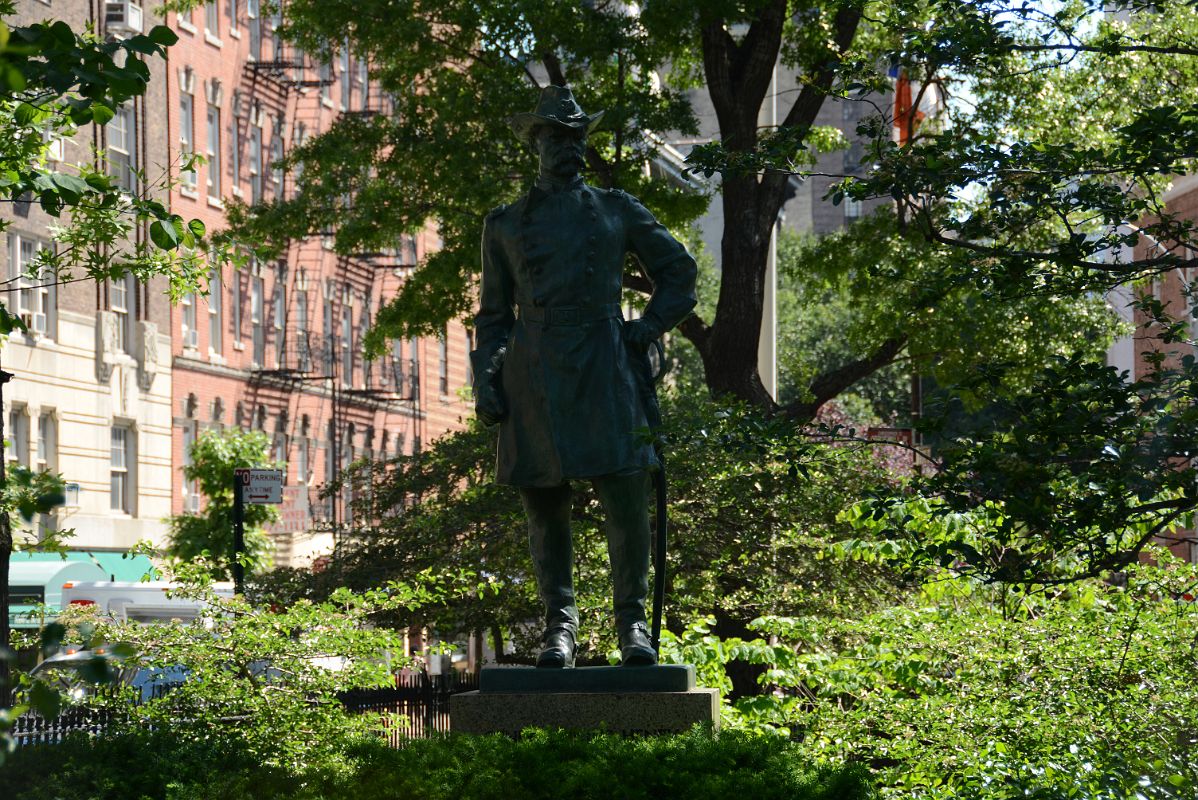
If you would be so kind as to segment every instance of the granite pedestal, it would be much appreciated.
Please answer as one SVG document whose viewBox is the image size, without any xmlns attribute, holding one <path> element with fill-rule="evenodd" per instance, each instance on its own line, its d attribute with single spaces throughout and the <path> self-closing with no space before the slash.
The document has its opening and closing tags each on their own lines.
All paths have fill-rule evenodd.
<svg viewBox="0 0 1198 800">
<path fill-rule="evenodd" d="M 576 730 L 604 730 L 615 733 L 662 733 L 687 731 L 697 723 L 719 728 L 719 691 L 695 687 L 693 667 L 677 665 L 661 665 L 650 667 L 597 667 L 557 670 L 522 667 L 491 667 L 482 669 L 479 691 L 453 695 L 450 701 L 451 727 L 454 732 L 516 734 L 529 727 Z"/>
</svg>

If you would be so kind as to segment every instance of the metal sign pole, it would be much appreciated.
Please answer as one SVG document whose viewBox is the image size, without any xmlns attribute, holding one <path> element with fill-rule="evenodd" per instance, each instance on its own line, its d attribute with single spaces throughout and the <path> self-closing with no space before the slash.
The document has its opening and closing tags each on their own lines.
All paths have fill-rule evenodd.
<svg viewBox="0 0 1198 800">
<path fill-rule="evenodd" d="M 244 549 L 244 511 L 243 482 L 242 475 L 239 470 L 235 470 L 233 481 L 233 518 L 234 528 L 232 573 L 234 582 L 235 593 L 239 595 L 244 594 L 244 569 L 240 559 Z"/>
</svg>

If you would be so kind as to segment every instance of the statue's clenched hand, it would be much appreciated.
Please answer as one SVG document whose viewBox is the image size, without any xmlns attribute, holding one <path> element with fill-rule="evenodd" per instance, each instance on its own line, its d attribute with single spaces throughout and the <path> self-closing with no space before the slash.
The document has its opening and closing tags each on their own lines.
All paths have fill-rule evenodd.
<svg viewBox="0 0 1198 800">
<path fill-rule="evenodd" d="M 500 372 L 506 352 L 506 348 L 500 346 L 490 358 L 490 363 L 477 383 L 475 412 L 477 416 L 484 424 L 489 426 L 497 424 L 507 418 L 507 406 L 502 394 Z"/>
</svg>

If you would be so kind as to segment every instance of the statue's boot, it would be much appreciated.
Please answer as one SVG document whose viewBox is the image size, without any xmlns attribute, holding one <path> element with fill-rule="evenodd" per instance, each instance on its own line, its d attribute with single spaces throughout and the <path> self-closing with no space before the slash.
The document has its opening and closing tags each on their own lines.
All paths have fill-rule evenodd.
<svg viewBox="0 0 1198 800">
<path fill-rule="evenodd" d="M 613 585 L 613 604 L 623 666 L 646 666 L 657 663 L 657 657 L 651 643 L 646 622 L 646 603 L 650 554 L 650 535 L 648 513 L 648 475 L 644 470 L 638 472 L 605 476 L 592 481 L 606 514 L 608 546 Z"/>
<path fill-rule="evenodd" d="M 635 622 L 619 631 L 619 640 L 622 666 L 650 666 L 657 663 L 657 655 L 652 646 L 647 624 L 643 622 Z"/>
<path fill-rule="evenodd" d="M 567 627 L 559 626 L 545 631 L 542 637 L 542 648 L 538 656 L 536 667 L 541 668 L 573 668 L 575 664 L 575 633 Z"/>
<path fill-rule="evenodd" d="M 542 639 L 542 648 L 536 666 L 544 668 L 570 668 L 574 666 L 575 647 L 578 616 L 572 580 L 573 559 L 570 526 L 570 489 L 568 485 L 549 488 L 521 488 L 521 495 L 528 522 L 530 552 L 541 598 L 545 608 L 545 629 Z"/>
</svg>

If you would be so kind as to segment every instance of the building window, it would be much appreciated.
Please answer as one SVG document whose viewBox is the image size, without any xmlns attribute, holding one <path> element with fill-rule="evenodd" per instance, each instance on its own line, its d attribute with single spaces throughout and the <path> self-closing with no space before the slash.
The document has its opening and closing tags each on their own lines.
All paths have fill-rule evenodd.
<svg viewBox="0 0 1198 800">
<path fill-rule="evenodd" d="M 368 62 L 365 57 L 361 57 L 356 61 L 357 71 L 357 80 L 360 96 L 359 103 L 359 107 L 364 110 L 369 106 L 369 97 Z"/>
<path fill-rule="evenodd" d="M 182 158 L 186 161 L 190 159 L 194 151 L 194 96 L 187 92 L 180 92 L 180 148 Z M 194 190 L 197 180 L 195 169 L 186 169 L 181 175 L 184 186 Z"/>
<path fill-rule="evenodd" d="M 216 0 L 208 0 L 205 3 L 205 31 L 213 37 L 219 38 L 219 12 Z"/>
<path fill-rule="evenodd" d="M 131 304 L 136 295 L 133 286 L 134 279 L 131 273 L 126 273 L 120 277 L 111 279 L 109 286 L 109 308 L 116 318 L 117 348 L 120 352 L 132 352 L 133 336 Z"/>
<path fill-rule="evenodd" d="M 55 471 L 57 464 L 56 458 L 57 442 L 56 421 L 52 413 L 44 410 L 39 416 L 37 429 L 35 471 Z"/>
<path fill-rule="evenodd" d="M 331 287 L 326 283 L 324 291 L 324 304 L 322 314 L 322 334 L 324 338 L 322 349 L 323 367 L 326 374 L 330 374 L 335 362 L 335 350 L 336 334 L 334 328 L 334 300 Z"/>
<path fill-rule="evenodd" d="M 251 125 L 250 130 L 249 155 L 249 168 L 251 187 L 251 203 L 256 204 L 261 201 L 263 189 L 262 162 L 262 128 L 256 125 Z"/>
<path fill-rule="evenodd" d="M 296 298 L 297 322 L 295 332 L 297 339 L 298 355 L 297 366 L 300 372 L 310 371 L 311 365 L 308 302 L 308 295 L 306 291 L 298 291 Z"/>
<path fill-rule="evenodd" d="M 240 140 L 238 124 L 236 115 L 232 115 L 229 127 L 231 189 L 235 195 L 240 192 Z"/>
<path fill-rule="evenodd" d="M 402 398 L 405 391 L 405 383 L 406 365 L 403 358 L 403 341 L 395 338 L 392 342 L 391 356 L 392 354 L 392 376 L 394 383 L 396 394 Z"/>
<path fill-rule="evenodd" d="M 247 19 L 249 30 L 249 57 L 254 60 L 261 60 L 261 44 L 262 36 L 260 6 L 260 0 L 247 0 Z"/>
<path fill-rule="evenodd" d="M 298 122 L 293 125 L 292 134 L 293 149 L 302 146 L 307 140 L 306 126 L 302 122 Z M 293 177 L 293 182 L 297 183 L 302 179 L 303 173 L 303 162 L 300 161 L 292 165 Z"/>
<path fill-rule="evenodd" d="M 49 249 L 44 242 L 19 233 L 9 233 L 10 286 L 16 293 L 8 295 L 15 300 L 15 308 L 9 308 L 23 320 L 31 333 L 51 337 L 55 336 L 56 308 L 56 289 L 54 271 L 49 267 L 40 265 L 38 260 L 45 259 L 40 254 Z"/>
<path fill-rule="evenodd" d="M 408 341 L 408 351 L 409 355 L 408 366 L 408 379 L 409 395 L 411 399 L 419 400 L 420 381 L 420 365 L 418 347 L 418 340 L 411 337 Z"/>
<path fill-rule="evenodd" d="M 181 300 L 182 320 L 181 331 L 184 349 L 198 349 L 198 338 L 196 304 L 196 298 L 193 292 L 183 296 Z"/>
<path fill-rule="evenodd" d="M 208 301 L 209 323 L 209 350 L 211 355 L 220 356 L 223 351 L 223 315 L 221 270 L 219 266 L 214 266 L 210 274 Z"/>
<path fill-rule="evenodd" d="M 466 386 L 472 386 L 474 381 L 474 376 L 470 359 L 468 355 L 475 349 L 474 344 L 474 337 L 472 328 L 467 328 L 465 332 L 466 339 L 465 342 L 465 351 L 467 355 L 465 361 L 466 373 Z"/>
<path fill-rule="evenodd" d="M 28 417 L 25 412 L 25 407 L 14 405 L 9 412 L 5 433 L 6 447 L 6 459 L 9 466 L 19 465 L 29 467 L 29 442 Z"/>
<path fill-rule="evenodd" d="M 221 153 L 220 138 L 220 108 L 209 104 L 207 111 L 207 155 L 209 160 L 207 174 L 207 188 L 209 198 L 220 200 L 221 195 L 221 184 L 220 157 Z"/>
<path fill-rule="evenodd" d="M 441 396 L 447 396 L 449 392 L 448 353 L 448 328 L 446 328 L 439 339 L 439 392 Z"/>
<path fill-rule="evenodd" d="M 286 316 L 284 303 L 285 297 L 286 271 L 286 263 L 281 263 L 277 272 L 272 299 L 271 315 L 273 326 L 273 335 L 275 347 L 275 360 L 277 368 L 284 368 L 285 350 L 285 343 Z"/>
<path fill-rule="evenodd" d="M 281 465 L 287 465 L 288 460 L 287 455 L 287 444 L 286 435 L 282 432 L 276 432 L 274 436 L 273 447 L 273 455 L 275 462 Z M 286 477 L 286 471 L 284 466 L 284 477 Z"/>
<path fill-rule="evenodd" d="M 320 96 L 321 100 L 327 102 L 331 101 L 331 86 L 334 81 L 332 64 L 327 61 L 322 61 L 319 70 Z"/>
<path fill-rule="evenodd" d="M 259 276 L 251 276 L 251 316 L 252 338 L 252 354 L 253 362 L 257 367 L 262 367 L 265 361 L 264 307 L 264 291 L 263 278 Z"/>
<path fill-rule="evenodd" d="M 110 471 L 110 509 L 132 514 L 133 478 L 131 467 L 136 461 L 133 431 L 126 427 L 115 426 L 111 427 Z"/>
<path fill-rule="evenodd" d="M 862 217 L 862 204 L 861 200 L 848 197 L 844 197 L 844 215 L 846 221 L 853 221 Z"/>
<path fill-rule="evenodd" d="M 347 304 L 342 304 L 341 339 L 340 345 L 342 358 L 341 371 L 342 383 L 346 385 L 352 384 L 353 378 L 353 360 L 352 323 L 352 308 Z"/>
<path fill-rule="evenodd" d="M 183 434 L 183 464 L 184 470 L 192 466 L 193 462 L 192 451 L 197 439 L 197 433 L 198 423 L 190 420 L 184 423 Z M 183 491 L 184 511 L 190 513 L 197 513 L 200 509 L 200 496 L 197 483 L 194 479 L 188 479 L 184 473 Z"/>
<path fill-rule="evenodd" d="M 242 310 L 243 294 L 241 288 L 242 271 L 235 266 L 232 269 L 230 289 L 231 293 L 231 305 L 233 338 L 235 346 L 241 343 L 242 324 Z"/>
<path fill-rule="evenodd" d="M 110 173 L 116 178 L 118 187 L 134 193 L 137 189 L 136 167 L 137 163 L 137 144 L 134 109 L 130 102 L 117 109 L 113 117 L 106 126 L 108 147 L 107 152 Z"/>
<path fill-rule="evenodd" d="M 231 33 L 237 33 L 239 25 L 239 0 L 228 0 L 229 29 Z"/>
<path fill-rule="evenodd" d="M 284 191 L 284 172 L 282 161 L 284 156 L 282 127 L 280 124 L 275 130 L 270 146 L 271 170 L 273 188 L 276 198 L 281 199 Z"/>
<path fill-rule="evenodd" d="M 337 476 L 337 471 L 335 455 L 336 445 L 336 430 L 334 422 L 330 420 L 328 424 L 326 434 L 324 468 L 324 481 L 328 483 L 334 481 Z M 335 517 L 336 509 L 336 493 L 330 493 L 326 499 L 326 517 L 331 520 Z"/>
<path fill-rule="evenodd" d="M 281 34 L 282 21 L 281 4 L 275 2 L 271 18 L 272 48 L 272 59 L 276 62 L 280 64 L 284 62 L 283 46 Z"/>
<path fill-rule="evenodd" d="M 371 297 L 367 295 L 362 305 L 362 309 L 359 321 L 358 338 L 359 347 L 361 347 L 361 343 L 365 341 L 365 337 L 370 325 L 370 319 Z M 361 360 L 362 366 L 362 375 L 361 388 L 370 388 L 372 371 L 372 361 L 366 358 L 363 353 Z"/>
<path fill-rule="evenodd" d="M 347 39 L 343 44 L 339 55 L 340 101 L 340 106 L 343 111 L 351 107 L 351 79 L 350 56 Z"/>
</svg>

